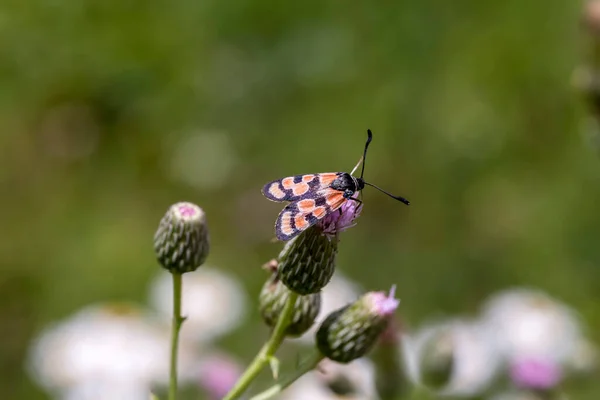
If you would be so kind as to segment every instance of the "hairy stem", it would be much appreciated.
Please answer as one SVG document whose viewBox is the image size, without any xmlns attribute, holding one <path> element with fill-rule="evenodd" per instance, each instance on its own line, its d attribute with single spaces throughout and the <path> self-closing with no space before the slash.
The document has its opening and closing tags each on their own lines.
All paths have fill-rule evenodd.
<svg viewBox="0 0 600 400">
<path fill-rule="evenodd" d="M 177 364 L 178 354 L 179 334 L 181 326 L 185 319 L 185 318 L 181 316 L 181 301 L 182 279 L 182 274 L 178 273 L 172 273 L 173 283 L 173 318 L 172 325 L 171 344 L 170 367 L 170 378 L 169 393 L 168 400 L 176 400 L 177 394 Z"/>
<path fill-rule="evenodd" d="M 305 360 L 302 363 L 294 373 L 282 380 L 268 389 L 250 398 L 250 400 L 265 400 L 269 399 L 283 391 L 285 389 L 306 373 L 314 369 L 324 357 L 317 349 L 313 354 Z"/>
<path fill-rule="evenodd" d="M 231 400 L 238 399 L 245 392 L 256 377 L 271 360 L 285 338 L 285 333 L 293 314 L 294 306 L 299 295 L 291 291 L 282 312 L 279 317 L 276 325 L 272 332 L 271 336 L 262 348 L 232 389 L 222 400 Z"/>
</svg>

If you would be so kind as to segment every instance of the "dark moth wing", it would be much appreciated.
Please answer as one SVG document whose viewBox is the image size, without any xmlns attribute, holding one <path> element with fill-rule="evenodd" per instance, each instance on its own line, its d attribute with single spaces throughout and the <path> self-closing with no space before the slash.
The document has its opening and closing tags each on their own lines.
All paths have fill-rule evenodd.
<svg viewBox="0 0 600 400">
<path fill-rule="evenodd" d="M 343 173 L 326 173 L 298 175 L 287 177 L 270 182 L 265 185 L 262 190 L 263 195 L 270 200 L 278 202 L 289 201 L 294 201 L 311 198 L 315 197 L 316 192 L 321 191 L 328 188 L 335 179 Z"/>
<path fill-rule="evenodd" d="M 343 192 L 329 188 L 310 193 L 314 195 L 288 204 L 280 213 L 276 221 L 275 227 L 276 235 L 279 240 L 286 241 L 292 239 L 311 226 L 315 224 L 326 216 L 340 208 L 348 200 L 343 196 Z"/>
</svg>

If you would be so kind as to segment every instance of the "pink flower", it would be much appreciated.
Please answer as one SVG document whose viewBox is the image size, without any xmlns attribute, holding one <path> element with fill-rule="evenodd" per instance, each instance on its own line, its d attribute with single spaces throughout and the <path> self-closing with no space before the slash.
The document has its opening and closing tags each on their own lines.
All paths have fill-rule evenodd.
<svg viewBox="0 0 600 400">
<path fill-rule="evenodd" d="M 517 386 L 531 389 L 546 390 L 555 387 L 560 381 L 562 377 L 562 373 L 559 365 L 552 361 L 536 358 L 523 358 L 515 362 L 511 365 L 510 372 L 511 379 Z"/>
<path fill-rule="evenodd" d="M 322 229 L 325 234 L 334 236 L 338 233 L 343 231 L 356 225 L 354 222 L 356 218 L 358 218 L 362 209 L 362 204 L 355 200 L 349 199 L 337 210 L 324 217 L 318 224 Z"/>
<path fill-rule="evenodd" d="M 239 377 L 241 376 L 242 370 L 239 364 L 229 357 L 223 354 L 210 355 L 202 361 L 199 370 L 199 383 L 208 395 L 210 399 L 218 400 L 224 397 L 234 385 Z"/>
<path fill-rule="evenodd" d="M 384 292 L 370 292 L 370 297 L 373 312 L 381 316 L 389 316 L 394 314 L 401 301 L 395 298 L 395 294 L 396 286 L 392 285 L 389 295 Z"/>
</svg>

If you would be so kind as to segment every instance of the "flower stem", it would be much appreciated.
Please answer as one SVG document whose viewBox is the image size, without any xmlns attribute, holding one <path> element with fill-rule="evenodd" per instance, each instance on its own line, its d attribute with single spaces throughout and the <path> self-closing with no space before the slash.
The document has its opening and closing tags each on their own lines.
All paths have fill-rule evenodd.
<svg viewBox="0 0 600 400">
<path fill-rule="evenodd" d="M 299 295 L 290 291 L 288 298 L 282 312 L 279 317 L 276 325 L 272 332 L 271 336 L 261 349 L 254 359 L 232 389 L 222 400 L 231 400 L 238 399 L 247 389 L 256 377 L 271 360 L 285 338 L 286 329 L 290 322 L 294 310 L 294 306 Z"/>
<path fill-rule="evenodd" d="M 172 272 L 173 284 L 173 316 L 171 342 L 170 377 L 169 393 L 168 400 L 176 400 L 177 394 L 177 365 L 178 353 L 179 333 L 181 326 L 185 319 L 185 318 L 181 316 L 181 301 L 182 279 L 182 274 L 178 273 Z"/>
<path fill-rule="evenodd" d="M 269 399 L 283 391 L 285 389 L 306 373 L 314 369 L 324 357 L 318 350 L 315 350 L 313 354 L 302 362 L 302 363 L 295 372 L 270 388 L 250 398 L 250 400 L 265 400 Z"/>
</svg>

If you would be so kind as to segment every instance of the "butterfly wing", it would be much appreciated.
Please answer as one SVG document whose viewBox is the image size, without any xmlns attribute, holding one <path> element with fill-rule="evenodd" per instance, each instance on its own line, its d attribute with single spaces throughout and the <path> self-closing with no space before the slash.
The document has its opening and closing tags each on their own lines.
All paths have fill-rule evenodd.
<svg viewBox="0 0 600 400">
<path fill-rule="evenodd" d="M 281 212 L 277 218 L 275 228 L 277 238 L 282 241 L 286 241 L 292 239 L 326 216 L 340 208 L 348 199 L 344 198 L 343 193 L 333 189 L 328 188 L 313 192 L 313 197 L 308 197 L 288 204 Z"/>
<path fill-rule="evenodd" d="M 325 173 L 298 175 L 287 177 L 270 182 L 265 185 L 262 190 L 263 195 L 270 200 L 278 202 L 289 201 L 295 201 L 305 199 L 313 199 L 317 197 L 317 193 L 328 188 L 331 184 L 341 173 Z"/>
</svg>

